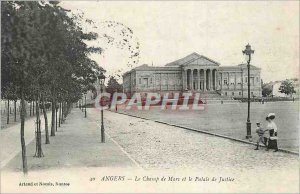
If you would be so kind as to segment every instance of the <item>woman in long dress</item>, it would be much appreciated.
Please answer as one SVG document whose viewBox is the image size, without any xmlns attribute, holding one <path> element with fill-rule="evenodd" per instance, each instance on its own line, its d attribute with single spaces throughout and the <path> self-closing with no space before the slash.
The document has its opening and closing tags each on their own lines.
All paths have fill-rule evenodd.
<svg viewBox="0 0 300 194">
<path fill-rule="evenodd" d="M 278 151 L 277 138 L 277 127 L 274 121 L 275 117 L 275 114 L 274 113 L 270 113 L 266 119 L 267 121 L 267 129 L 269 132 L 270 137 L 269 138 L 268 145 L 266 150 L 268 151 L 270 149 L 274 149 L 274 152 L 277 152 Z"/>
</svg>

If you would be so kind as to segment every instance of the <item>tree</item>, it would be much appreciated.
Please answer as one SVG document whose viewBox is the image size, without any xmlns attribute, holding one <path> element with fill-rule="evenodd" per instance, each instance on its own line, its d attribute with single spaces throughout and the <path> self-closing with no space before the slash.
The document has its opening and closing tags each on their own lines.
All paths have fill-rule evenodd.
<svg viewBox="0 0 300 194">
<path fill-rule="evenodd" d="M 262 87 L 262 96 L 265 97 L 270 96 L 268 95 L 272 94 L 273 88 L 271 84 L 263 84 Z"/>
<path fill-rule="evenodd" d="M 27 174 L 27 167 L 26 150 L 24 134 L 25 120 L 25 100 L 36 101 L 37 116 L 37 131 L 40 135 L 40 116 L 39 111 L 41 106 L 44 112 L 46 133 L 46 143 L 47 141 L 47 119 L 45 112 L 45 101 L 52 101 L 52 113 L 51 136 L 55 136 L 54 125 L 57 102 L 63 103 L 65 117 L 70 111 L 72 101 L 73 103 L 80 99 L 86 85 L 95 82 L 100 67 L 97 63 L 89 59 L 88 54 L 95 52 L 101 52 L 101 48 L 88 47 L 84 41 L 92 40 L 97 38 L 97 34 L 91 32 L 87 33 L 83 32 L 78 20 L 82 19 L 82 16 L 73 15 L 69 16 L 64 9 L 57 5 L 60 3 L 51 1 L 48 3 L 24 1 L 18 1 L 14 2 L 2 2 L 1 11 L 1 79 L 2 83 L 1 92 L 10 99 L 11 90 L 15 96 L 14 99 L 20 99 L 21 103 L 21 126 L 20 133 L 21 137 L 22 157 L 23 172 Z M 37 157 L 42 156 L 41 141 L 41 136 L 37 134 Z"/>
<path fill-rule="evenodd" d="M 116 80 L 114 76 L 111 76 L 108 81 L 107 85 L 106 90 L 108 93 L 113 94 L 115 92 L 122 92 L 123 88 L 121 84 L 119 84 L 117 80 Z"/>
<path fill-rule="evenodd" d="M 291 95 L 294 93 L 296 93 L 296 91 L 295 90 L 292 82 L 288 80 L 286 80 L 282 82 L 279 88 L 279 92 L 286 94 L 286 96 Z"/>
</svg>

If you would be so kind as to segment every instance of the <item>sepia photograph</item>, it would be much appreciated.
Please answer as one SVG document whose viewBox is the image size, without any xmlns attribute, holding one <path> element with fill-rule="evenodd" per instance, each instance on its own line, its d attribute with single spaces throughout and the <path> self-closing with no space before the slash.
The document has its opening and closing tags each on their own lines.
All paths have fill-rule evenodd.
<svg viewBox="0 0 300 194">
<path fill-rule="evenodd" d="M 116 1 L 64 1 L 1 1 L 1 70 L 0 193 L 299 193 L 299 24 L 299 1 Z"/>
</svg>

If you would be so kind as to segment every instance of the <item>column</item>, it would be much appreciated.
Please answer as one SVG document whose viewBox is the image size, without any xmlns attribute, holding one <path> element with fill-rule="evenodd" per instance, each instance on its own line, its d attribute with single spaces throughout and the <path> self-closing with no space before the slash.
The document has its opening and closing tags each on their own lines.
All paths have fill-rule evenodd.
<svg viewBox="0 0 300 194">
<path fill-rule="evenodd" d="M 213 81 L 212 74 L 212 69 L 210 69 L 210 77 L 209 75 L 210 79 L 209 87 L 211 87 L 208 89 L 213 90 L 213 86 L 212 79 Z"/>
<path fill-rule="evenodd" d="M 200 75 L 201 72 L 200 71 L 202 70 L 198 69 L 197 70 L 199 76 L 198 77 L 198 90 L 200 91 L 201 86 L 199 85 L 201 84 L 200 80 L 202 79 L 200 77 L 201 73 Z"/>
<path fill-rule="evenodd" d="M 215 88 L 213 89 L 217 90 L 217 70 L 214 71 L 214 77 L 215 75 L 214 80 L 214 86 Z"/>
<path fill-rule="evenodd" d="M 194 69 L 191 69 L 191 83 L 190 81 L 191 88 L 190 86 L 191 90 L 194 90 L 193 84 L 194 78 L 193 77 L 193 73 Z"/>
<path fill-rule="evenodd" d="M 220 73 L 221 84 L 220 87 L 222 91 L 223 81 L 223 77 L 222 73 Z"/>
<path fill-rule="evenodd" d="M 207 90 L 211 89 L 210 88 L 210 80 L 209 75 L 210 77 L 209 69 L 207 69 L 207 76 L 206 74 L 207 78 L 206 76 L 207 81 L 206 85 L 207 83 Z"/>
<path fill-rule="evenodd" d="M 206 85 L 206 69 L 202 70 L 204 71 L 204 91 L 206 91 L 207 90 Z"/>
<path fill-rule="evenodd" d="M 209 72 L 207 73 L 207 89 L 210 90 L 210 69 L 207 70 Z M 209 70 L 209 71 L 208 70 Z"/>
</svg>

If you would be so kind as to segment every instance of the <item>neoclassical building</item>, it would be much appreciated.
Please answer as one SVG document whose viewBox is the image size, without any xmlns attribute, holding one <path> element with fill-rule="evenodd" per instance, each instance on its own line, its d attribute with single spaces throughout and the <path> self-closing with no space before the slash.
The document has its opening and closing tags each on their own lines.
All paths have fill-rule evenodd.
<svg viewBox="0 0 300 194">
<path fill-rule="evenodd" d="M 245 64 L 241 64 L 233 66 L 222 66 L 217 62 L 202 55 L 195 53 L 191 54 L 178 60 L 172 62 L 160 67 L 154 66 L 150 66 L 145 64 L 137 67 L 127 72 L 123 76 L 123 84 L 124 92 L 128 94 L 132 94 L 136 92 L 142 93 L 153 92 L 165 93 L 180 92 L 184 92 L 188 91 L 193 92 L 197 92 L 205 94 L 217 94 L 221 96 L 225 96 L 245 98 L 247 97 L 247 89 L 248 81 L 250 81 L 251 89 L 251 97 L 261 97 L 261 80 L 260 73 L 261 69 L 251 65 L 250 68 L 250 80 L 248 80 L 247 65 Z"/>
</svg>

